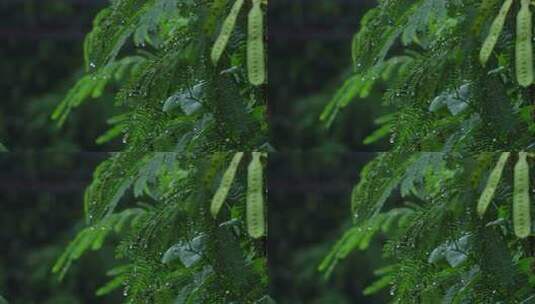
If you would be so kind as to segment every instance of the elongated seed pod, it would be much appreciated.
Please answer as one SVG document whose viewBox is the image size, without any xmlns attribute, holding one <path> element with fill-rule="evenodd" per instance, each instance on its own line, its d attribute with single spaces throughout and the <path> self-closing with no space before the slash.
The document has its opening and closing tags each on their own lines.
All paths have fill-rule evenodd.
<svg viewBox="0 0 535 304">
<path fill-rule="evenodd" d="M 243 156 L 243 152 L 237 152 L 234 156 L 229 166 L 226 170 L 222 177 L 221 182 L 217 190 L 212 199 L 211 206 L 210 210 L 213 217 L 216 218 L 226 198 L 234 180 L 237 169 L 240 162 Z"/>
<path fill-rule="evenodd" d="M 513 222 L 515 235 L 520 238 L 525 238 L 530 235 L 531 229 L 530 201 L 529 192 L 529 166 L 527 160 L 527 153 L 523 152 L 519 152 L 519 158 L 514 169 L 514 183 L 513 206 Z"/>
<path fill-rule="evenodd" d="M 529 7 L 530 3 L 530 0 L 522 0 L 521 8 L 517 16 L 516 48 L 516 74 L 518 83 L 525 88 L 529 86 L 534 82 L 533 61 L 532 30 L 532 14 Z"/>
<path fill-rule="evenodd" d="M 220 58 L 226 47 L 232 33 L 234 29 L 236 21 L 242 6 L 243 6 L 244 0 L 236 0 L 232 7 L 231 11 L 222 24 L 221 31 L 213 46 L 211 54 L 211 59 L 214 64 L 217 64 Z"/>
<path fill-rule="evenodd" d="M 248 29 L 247 52 L 247 59 L 248 77 L 251 84 L 258 86 L 265 82 L 265 62 L 263 28 L 263 14 L 260 6 L 261 0 L 253 0 L 253 6 L 248 15 Z"/>
<path fill-rule="evenodd" d="M 502 3 L 503 5 L 503 0 L 481 0 L 481 3 L 480 3 L 473 23 L 471 28 L 471 32 L 477 34 L 481 32 L 481 29 L 483 25 L 491 14 L 494 13 L 494 6 L 498 3 Z"/>
<path fill-rule="evenodd" d="M 510 152 L 503 152 L 500 157 L 496 165 L 490 174 L 486 185 L 479 199 L 477 207 L 477 211 L 480 216 L 483 216 L 487 209 L 493 197 L 502 175 L 503 170 L 510 156 Z"/>
<path fill-rule="evenodd" d="M 247 227 L 249 235 L 254 238 L 259 238 L 265 235 L 265 221 L 263 195 L 263 168 L 260 159 L 261 153 L 257 152 L 253 152 L 251 161 L 248 167 L 248 177 L 247 200 L 247 209 L 246 213 L 247 217 Z"/>
<path fill-rule="evenodd" d="M 491 25 L 489 33 L 481 48 L 479 57 L 481 64 L 485 65 L 487 62 L 492 52 L 503 29 L 504 24 L 508 13 L 509 12 L 513 2 L 513 0 L 506 0 L 503 4 L 498 14 Z"/>
</svg>

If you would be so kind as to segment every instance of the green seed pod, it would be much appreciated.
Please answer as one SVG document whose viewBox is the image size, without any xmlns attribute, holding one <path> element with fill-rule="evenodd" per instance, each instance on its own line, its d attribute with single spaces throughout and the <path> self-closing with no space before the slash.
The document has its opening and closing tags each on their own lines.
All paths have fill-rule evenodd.
<svg viewBox="0 0 535 304">
<path fill-rule="evenodd" d="M 533 62 L 532 30 L 532 14 L 529 8 L 530 0 L 522 0 L 521 8 L 517 16 L 516 48 L 516 74 L 518 83 L 525 88 L 529 86 L 534 82 Z"/>
<path fill-rule="evenodd" d="M 248 15 L 248 29 L 247 52 L 247 60 L 248 76 L 250 83 L 257 86 L 263 84 L 265 81 L 265 62 L 263 28 L 263 13 L 260 6 L 260 0 L 253 0 L 253 6 Z"/>
<path fill-rule="evenodd" d="M 510 156 L 510 152 L 505 152 L 501 154 L 501 155 L 496 165 L 490 174 L 486 185 L 484 190 L 481 195 L 477 207 L 477 211 L 480 216 L 483 216 L 487 209 L 493 197 L 502 175 L 503 170 Z"/>
<path fill-rule="evenodd" d="M 235 177 L 236 172 L 239 164 L 243 156 L 244 152 L 237 152 L 234 156 L 229 166 L 226 170 L 221 180 L 220 186 L 218 188 L 213 198 L 212 197 L 211 208 L 210 210 L 213 217 L 216 218 L 227 196 Z"/>
<path fill-rule="evenodd" d="M 530 201 L 529 186 L 529 166 L 527 160 L 527 153 L 523 152 L 519 152 L 519 159 L 514 168 L 514 184 L 513 207 L 513 222 L 515 235 L 520 238 L 525 238 L 530 235 L 531 229 Z"/>
<path fill-rule="evenodd" d="M 487 62 L 492 52 L 503 29 L 504 24 L 508 13 L 509 12 L 513 2 L 512 0 L 506 0 L 503 4 L 498 14 L 494 20 L 490 28 L 489 34 L 484 42 L 480 52 L 480 56 L 479 57 L 481 64 L 485 65 Z"/>
<path fill-rule="evenodd" d="M 261 152 L 252 152 L 252 159 L 248 167 L 248 177 L 247 200 L 247 209 L 246 213 L 247 217 L 247 227 L 249 235 L 254 238 L 259 238 L 265 235 L 265 221 L 263 195 L 263 168 L 260 160 Z"/>
<path fill-rule="evenodd" d="M 214 64 L 217 64 L 220 58 L 226 47 L 232 33 L 234 29 L 236 21 L 242 6 L 243 6 L 244 0 L 236 0 L 232 7 L 231 11 L 224 21 L 222 25 L 221 31 L 213 46 L 211 54 L 211 59 Z"/>
<path fill-rule="evenodd" d="M 476 34 L 480 33 L 483 25 L 489 17 L 491 15 L 494 13 L 494 8 L 498 3 L 502 3 L 503 5 L 503 0 L 482 0 L 479 6 L 477 11 L 477 15 L 475 16 L 474 21 L 472 25 L 471 31 Z"/>
</svg>

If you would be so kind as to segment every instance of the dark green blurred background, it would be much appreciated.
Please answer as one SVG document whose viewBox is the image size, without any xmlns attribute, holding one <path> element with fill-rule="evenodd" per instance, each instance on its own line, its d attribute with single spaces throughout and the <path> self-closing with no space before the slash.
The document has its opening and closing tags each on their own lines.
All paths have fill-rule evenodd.
<svg viewBox="0 0 535 304">
<path fill-rule="evenodd" d="M 29 304 L 54 303 L 120 303 L 120 291 L 105 298 L 97 298 L 93 293 L 108 280 L 105 275 L 106 271 L 115 264 L 112 247 L 106 247 L 101 251 L 87 255 L 81 259 L 61 282 L 51 272 L 52 265 L 68 243 L 83 226 L 83 210 L 81 202 L 84 188 L 89 183 L 94 166 L 107 157 L 104 153 L 21 152 L 0 154 L 0 201 L 2 208 L 0 218 L 0 293 L 12 303 Z"/>
<path fill-rule="evenodd" d="M 60 131 L 49 118 L 52 111 L 81 73 L 81 69 L 83 61 L 82 46 L 84 35 L 90 30 L 93 17 L 107 2 L 103 0 L 1 0 L 0 5 L 0 101 L 0 141 L 11 151 L 41 151 L 45 150 L 60 151 L 87 151 L 110 150 L 114 147 L 100 147 L 95 144 L 95 138 L 106 129 L 105 120 L 113 110 L 111 103 L 111 95 L 106 96 L 101 100 L 88 103 L 73 114 L 66 125 Z"/>
<path fill-rule="evenodd" d="M 385 110 L 380 104 L 381 98 L 377 92 L 365 100 L 359 100 L 354 102 L 344 110 L 330 130 L 323 128 L 318 119 L 323 109 L 344 79 L 352 71 L 351 44 L 353 35 L 358 29 L 360 18 L 376 2 L 372 0 L 295 0 L 289 1 L 271 0 L 269 11 L 269 91 L 271 139 L 278 151 L 321 151 L 325 153 L 336 151 L 384 151 L 388 146 L 387 141 L 371 146 L 362 145 L 362 140 L 374 130 L 373 120 Z"/>
<path fill-rule="evenodd" d="M 0 0 L 0 140 L 11 152 L 0 155 L 0 293 L 13 303 L 120 303 L 120 291 L 107 298 L 95 298 L 94 289 L 106 282 L 105 271 L 113 265 L 113 251 L 109 248 L 83 258 L 61 284 L 50 272 L 51 264 L 81 226 L 83 190 L 91 180 L 91 171 L 107 154 L 95 152 L 120 150 L 120 143 L 114 142 L 106 146 L 95 145 L 95 140 L 106 128 L 106 119 L 116 111 L 112 106 L 113 88 L 101 99 L 88 102 L 72 114 L 63 128 L 58 128 L 49 118 L 53 109 L 82 72 L 82 44 L 84 35 L 90 30 L 92 18 L 109 1 L 101 0 Z M 365 147 L 361 141 L 374 129 L 373 121 L 382 111 L 379 94 L 352 104 L 329 131 L 321 127 L 318 118 L 323 108 L 351 69 L 350 45 L 352 36 L 358 27 L 360 16 L 375 2 L 370 0 L 271 0 L 269 11 L 269 119 L 272 127 L 271 142 L 279 152 L 270 157 L 268 182 L 269 190 L 270 235 L 268 247 L 272 292 L 280 303 L 385 303 L 383 296 L 364 298 L 361 294 L 362 289 L 373 280 L 372 271 L 379 263 L 379 246 L 374 246 L 368 253 L 356 254 L 344 264 L 329 281 L 323 281 L 315 268 L 349 222 L 349 197 L 351 188 L 357 180 L 360 168 L 373 155 L 359 152 L 384 150 L 389 144 L 384 142 Z"/>
<path fill-rule="evenodd" d="M 316 304 L 387 303 L 385 293 L 366 298 L 362 294 L 363 289 L 374 281 L 373 270 L 382 266 L 380 240 L 372 244 L 368 251 L 353 254 L 339 265 L 329 280 L 325 280 L 317 270 L 318 265 L 351 222 L 349 202 L 351 190 L 363 165 L 373 157 L 373 153 L 276 153 L 270 156 L 268 169 L 269 223 L 268 251 L 270 276 L 272 281 L 271 291 L 279 303 L 290 304 Z"/>
<path fill-rule="evenodd" d="M 358 178 L 363 165 L 374 156 L 372 152 L 387 150 L 389 142 L 383 141 L 367 147 L 362 140 L 374 130 L 374 119 L 388 110 L 380 104 L 380 92 L 385 88 L 379 86 L 375 93 L 365 100 L 355 101 L 344 110 L 329 130 L 322 127 L 319 121 L 320 114 L 338 87 L 352 70 L 351 53 L 351 42 L 353 34 L 357 31 L 362 15 L 376 3 L 371 0 L 271 0 L 269 15 L 269 90 L 271 141 L 279 152 L 270 156 L 268 179 L 269 203 L 269 229 L 268 248 L 272 293 L 280 304 L 306 304 L 387 303 L 386 292 L 372 297 L 363 297 L 362 292 L 374 279 L 373 270 L 381 266 L 381 240 L 374 243 L 368 251 L 354 254 L 338 268 L 327 282 L 317 270 L 317 266 L 346 228 L 351 224 L 350 209 L 350 193 Z"/>
<path fill-rule="evenodd" d="M 96 254 L 92 254 L 82 259 L 61 283 L 51 273 L 51 268 L 55 260 L 83 224 L 83 210 L 82 205 L 83 191 L 90 181 L 93 169 L 107 155 L 103 153 L 80 152 L 111 150 L 116 148 L 116 142 L 106 147 L 100 147 L 95 144 L 95 138 L 106 129 L 106 118 L 113 113 L 111 94 L 98 101 L 90 102 L 72 115 L 66 125 L 61 130 L 49 119 L 51 112 L 82 72 L 82 44 L 84 36 L 90 29 L 93 16 L 108 2 L 97 0 L 1 0 L 0 5 L 0 141 L 12 152 L 0 154 L 0 263 L 0 293 L 12 303 L 116 303 L 120 301 L 120 292 L 105 298 L 97 299 L 94 294 L 95 289 L 107 281 L 105 273 L 113 264 L 113 250 L 107 248 Z"/>
</svg>

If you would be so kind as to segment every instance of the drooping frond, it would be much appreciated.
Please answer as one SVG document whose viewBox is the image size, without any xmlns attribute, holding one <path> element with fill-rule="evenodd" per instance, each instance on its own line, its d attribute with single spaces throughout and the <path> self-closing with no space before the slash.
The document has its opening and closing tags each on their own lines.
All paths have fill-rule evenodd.
<svg viewBox="0 0 535 304">
<path fill-rule="evenodd" d="M 59 273 L 60 279 L 64 276 L 73 262 L 81 257 L 87 250 L 99 250 L 110 233 L 119 233 L 123 231 L 126 225 L 133 225 L 134 221 L 145 211 L 138 208 L 136 209 L 126 209 L 122 212 L 116 213 L 102 221 L 94 225 L 88 227 L 79 232 L 74 240 L 69 245 L 58 260 L 54 266 L 53 271 Z"/>
<path fill-rule="evenodd" d="M 328 277 L 340 261 L 344 259 L 354 250 L 363 250 L 367 249 L 374 236 L 382 232 L 388 233 L 395 229 L 398 225 L 402 225 L 412 213 L 411 208 L 399 208 L 390 210 L 388 212 L 382 213 L 366 222 L 365 224 L 353 227 L 346 231 L 340 239 L 334 246 L 329 254 L 325 258 L 319 266 L 319 271 L 324 272 L 325 276 Z"/>
</svg>

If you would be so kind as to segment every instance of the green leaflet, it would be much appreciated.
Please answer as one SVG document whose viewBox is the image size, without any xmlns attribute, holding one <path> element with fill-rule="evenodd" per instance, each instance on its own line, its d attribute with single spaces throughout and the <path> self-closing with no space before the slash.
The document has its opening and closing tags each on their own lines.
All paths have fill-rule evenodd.
<svg viewBox="0 0 535 304">
<path fill-rule="evenodd" d="M 367 221 L 362 225 L 356 225 L 349 229 L 337 242 L 333 247 L 330 252 L 323 260 L 318 267 L 319 271 L 324 273 L 324 278 L 329 278 L 337 264 L 355 250 L 365 250 L 369 247 L 370 243 L 375 236 L 381 232 L 385 232 L 399 228 L 401 217 L 411 216 L 415 210 L 408 208 L 396 208 L 383 213 L 381 213 Z"/>
<path fill-rule="evenodd" d="M 59 274 L 59 280 L 63 278 L 73 262 L 77 260 L 86 252 L 90 250 L 97 250 L 101 248 L 103 243 L 110 233 L 114 232 L 118 233 L 122 231 L 126 228 L 128 223 L 131 223 L 140 217 L 144 213 L 143 209 L 136 208 L 134 209 L 127 209 L 119 213 L 115 213 L 98 223 L 94 225 L 87 227 L 78 233 L 76 237 L 68 246 L 58 259 L 53 267 L 52 272 Z"/>
<path fill-rule="evenodd" d="M 402 180 L 400 184 L 400 193 L 402 197 L 406 197 L 410 195 L 416 189 L 418 184 L 422 184 L 425 178 L 429 173 L 431 167 L 433 170 L 444 169 L 445 165 L 444 159 L 447 157 L 445 153 L 437 152 L 421 152 L 418 156 L 410 165 L 406 167 Z"/>
<path fill-rule="evenodd" d="M 248 29 L 247 52 L 247 65 L 249 82 L 255 86 L 259 86 L 265 82 L 265 60 L 263 34 L 263 14 L 260 5 L 260 0 L 253 0 L 253 6 L 248 15 Z"/>
<path fill-rule="evenodd" d="M 402 33 L 408 18 L 413 11 L 400 1 L 389 1 L 382 3 L 376 8 L 369 11 L 361 20 L 361 29 L 353 38 L 351 50 L 353 60 L 355 64 L 355 72 L 360 74 L 377 64 L 383 62 L 387 54 L 395 42 Z M 401 7 L 405 12 L 391 24 L 386 25 L 382 23 L 384 17 L 388 16 L 388 13 L 396 11 L 397 12 Z"/>
<path fill-rule="evenodd" d="M 95 19 L 92 31 L 87 36 L 84 42 L 84 53 L 87 71 L 93 72 L 113 62 L 129 38 L 135 31 L 141 19 L 155 4 L 155 0 L 121 0 L 119 1 L 113 1 L 109 8 L 102 10 Z"/>
<path fill-rule="evenodd" d="M 115 61 L 103 67 L 93 74 L 86 75 L 77 81 L 77 82 L 69 91 L 65 97 L 57 106 L 50 117 L 57 122 L 59 126 L 63 125 L 72 110 L 78 107 L 88 99 L 95 99 L 100 97 L 106 87 L 110 84 L 129 76 L 135 68 L 146 62 L 144 58 L 140 56 L 129 56 L 119 60 Z"/>
<path fill-rule="evenodd" d="M 216 26 L 217 20 L 221 11 L 224 9 L 227 2 L 227 0 L 214 0 L 209 10 L 206 20 L 204 24 L 204 31 L 210 35 L 214 32 Z"/>
<path fill-rule="evenodd" d="M 425 0 L 418 7 L 414 9 L 411 17 L 407 18 L 407 22 L 401 36 L 401 40 L 404 45 L 408 45 L 419 40 L 418 35 L 423 32 L 424 32 L 430 27 L 432 23 L 437 23 L 439 24 L 444 23 L 447 16 L 447 1 L 441 0 Z"/>
<path fill-rule="evenodd" d="M 533 61 L 532 30 L 532 14 L 529 8 L 530 0 L 522 0 L 521 8 L 517 16 L 516 51 L 516 76 L 519 84 L 524 87 L 530 86 L 534 82 Z"/>
<path fill-rule="evenodd" d="M 158 41 L 153 39 L 154 35 L 157 33 L 163 37 L 167 34 L 167 30 L 164 24 L 172 20 L 178 23 L 182 22 L 183 24 L 186 22 L 186 18 L 182 17 L 178 8 L 180 0 L 155 0 L 151 6 L 147 8 L 143 14 L 139 19 L 134 32 L 133 31 L 132 39 L 135 45 L 143 47 L 147 43 L 155 47 L 158 43 Z"/>
<path fill-rule="evenodd" d="M 248 167 L 248 177 L 247 200 L 247 209 L 246 213 L 247 217 L 247 227 L 249 235 L 254 238 L 259 238 L 265 235 L 265 218 L 264 213 L 263 190 L 263 169 L 260 158 L 261 154 L 260 152 L 252 152 L 252 159 Z"/>
<path fill-rule="evenodd" d="M 378 155 L 378 157 L 364 167 L 361 172 L 361 179 L 353 189 L 351 196 L 351 200 L 353 216 L 356 223 L 361 223 L 379 214 L 388 199 L 404 179 L 409 178 L 407 172 L 413 171 L 409 169 L 423 152 L 408 158 L 405 153 L 389 152 L 383 152 Z"/>
<path fill-rule="evenodd" d="M 508 13 L 512 5 L 513 1 L 511 0 L 506 0 L 503 4 L 498 15 L 494 20 L 490 28 L 489 34 L 484 42 L 480 52 L 480 56 L 479 57 L 481 64 L 485 65 L 487 62 L 492 52 L 503 29 L 504 24 Z"/>
<path fill-rule="evenodd" d="M 236 20 L 243 5 L 244 0 L 236 0 L 229 14 L 224 21 L 222 26 L 221 31 L 213 46 L 211 54 L 211 59 L 214 64 L 217 64 L 222 54 L 226 47 L 235 26 Z"/>
<path fill-rule="evenodd" d="M 367 296 L 375 294 L 389 286 L 391 286 L 395 279 L 393 272 L 396 271 L 395 267 L 392 265 L 391 265 L 375 270 L 374 274 L 381 277 L 379 278 L 370 285 L 366 287 L 363 291 L 363 295 Z"/>
<path fill-rule="evenodd" d="M 520 238 L 525 238 L 530 235 L 531 229 L 530 203 L 529 190 L 529 166 L 527 160 L 527 152 L 519 152 L 519 158 L 514 169 L 514 185 L 513 208 L 513 222 L 515 235 Z"/>
<path fill-rule="evenodd" d="M 130 269 L 129 265 L 121 265 L 111 269 L 107 273 L 108 276 L 113 276 L 113 278 L 101 287 L 94 292 L 98 296 L 102 296 L 108 294 L 117 289 L 123 286 L 127 280 L 127 276 Z"/>
<path fill-rule="evenodd" d="M 484 190 L 481 195 L 479 199 L 477 207 L 477 211 L 480 216 L 483 216 L 487 209 L 493 197 L 502 175 L 505 166 L 510 155 L 510 152 L 503 152 L 500 157 L 496 165 L 490 174 L 486 185 Z"/>
<path fill-rule="evenodd" d="M 121 152 L 113 154 L 113 156 L 102 163 L 95 170 L 93 180 L 91 184 L 86 190 L 84 198 L 85 211 L 89 223 L 94 224 L 113 214 L 117 206 L 123 197 L 132 186 L 133 194 L 137 197 L 141 196 L 148 183 L 154 181 L 160 170 L 165 168 L 170 169 L 173 165 L 177 154 L 164 152 L 143 153 L 133 152 Z"/>
<path fill-rule="evenodd" d="M 374 66 L 368 69 L 362 74 L 354 74 L 346 80 L 342 86 L 338 89 L 321 114 L 319 119 L 324 123 L 326 128 L 329 128 L 333 123 L 340 110 L 344 108 L 357 98 L 365 98 L 369 96 L 376 83 L 382 79 L 385 80 L 390 79 L 393 75 L 396 72 L 409 64 L 413 60 L 408 56 L 396 56 L 377 64 Z"/>
<path fill-rule="evenodd" d="M 214 196 L 211 203 L 211 208 L 210 210 L 213 217 L 216 218 L 226 198 L 229 191 L 234 180 L 237 169 L 240 162 L 243 156 L 244 152 L 237 152 L 234 156 L 229 166 L 225 172 L 222 178 L 221 183 Z"/>
</svg>

